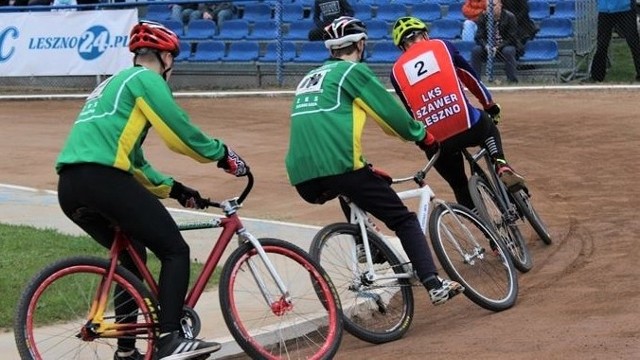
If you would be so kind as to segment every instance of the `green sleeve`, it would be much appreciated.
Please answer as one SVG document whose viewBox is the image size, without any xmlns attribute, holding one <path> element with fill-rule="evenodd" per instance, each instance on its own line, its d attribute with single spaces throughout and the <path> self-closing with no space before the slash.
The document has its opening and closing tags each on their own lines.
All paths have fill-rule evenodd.
<svg viewBox="0 0 640 360">
<path fill-rule="evenodd" d="M 421 141 L 425 136 L 425 132 L 424 125 L 420 122 L 414 120 L 396 98 L 390 93 L 387 90 L 370 68 L 364 64 L 359 64 L 353 69 L 356 73 L 348 78 L 354 80 L 350 88 L 354 93 L 354 103 L 362 108 L 383 130 L 387 134 L 409 141 Z"/>
<path fill-rule="evenodd" d="M 134 152 L 133 157 L 133 174 L 137 181 L 138 181 L 156 196 L 160 198 L 165 198 L 169 197 L 169 194 L 173 185 L 174 180 L 170 177 L 160 172 L 154 168 L 147 161 L 144 156 L 142 148 L 138 147 Z"/>
<path fill-rule="evenodd" d="M 220 160 L 224 155 L 223 141 L 208 136 L 200 129 L 190 121 L 189 117 L 186 113 L 176 102 L 168 86 L 165 81 L 149 81 L 148 77 L 162 78 L 157 74 L 150 72 L 146 72 L 143 76 L 138 77 L 140 88 L 143 89 L 140 94 L 136 94 L 136 104 L 168 147 L 175 152 L 186 155 L 202 163 Z"/>
</svg>

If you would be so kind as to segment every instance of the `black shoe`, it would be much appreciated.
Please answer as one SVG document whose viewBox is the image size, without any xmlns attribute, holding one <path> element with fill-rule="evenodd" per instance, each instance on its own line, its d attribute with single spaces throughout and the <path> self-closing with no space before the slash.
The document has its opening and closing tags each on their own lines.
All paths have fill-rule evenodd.
<svg viewBox="0 0 640 360">
<path fill-rule="evenodd" d="M 115 351 L 113 359 L 116 360 L 142 360 L 144 359 L 144 355 L 139 353 L 138 349 L 134 349 L 132 353 Z M 120 355 L 123 353 L 127 355 Z"/>
<path fill-rule="evenodd" d="M 195 358 L 200 359 L 206 359 L 210 353 L 217 351 L 221 348 L 221 344 L 214 342 L 207 342 L 196 339 L 187 339 L 178 331 L 174 331 L 162 337 L 158 340 L 156 356 L 155 358 L 159 360 L 172 360 L 191 359 Z"/>
</svg>

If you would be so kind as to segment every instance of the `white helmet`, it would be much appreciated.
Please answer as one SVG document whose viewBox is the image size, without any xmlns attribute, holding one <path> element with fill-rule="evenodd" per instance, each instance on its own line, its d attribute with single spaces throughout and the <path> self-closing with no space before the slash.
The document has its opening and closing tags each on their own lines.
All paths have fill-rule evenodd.
<svg viewBox="0 0 640 360">
<path fill-rule="evenodd" d="M 348 46 L 363 39 L 367 39 L 367 32 L 366 27 L 362 21 L 356 18 L 347 16 L 343 16 L 336 19 L 330 24 L 325 27 L 324 30 L 325 47 L 328 49 L 340 49 Z"/>
</svg>

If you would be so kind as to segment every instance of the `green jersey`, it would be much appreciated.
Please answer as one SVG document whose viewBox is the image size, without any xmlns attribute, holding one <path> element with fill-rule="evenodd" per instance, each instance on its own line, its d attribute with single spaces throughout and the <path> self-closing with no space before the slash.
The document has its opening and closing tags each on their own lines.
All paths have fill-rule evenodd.
<svg viewBox="0 0 640 360">
<path fill-rule="evenodd" d="M 222 142 L 207 136 L 197 127 L 191 123 L 188 116 L 175 101 L 166 81 L 157 73 L 144 67 L 135 66 L 124 70 L 104 81 L 89 95 L 73 126 L 56 163 L 56 171 L 60 171 L 67 164 L 93 163 L 113 167 L 133 174 L 137 180 L 157 196 L 163 198 L 167 198 L 174 182 L 172 178 L 157 171 L 146 161 L 141 147 L 149 129 L 153 127 L 170 149 L 178 153 L 186 155 L 202 163 L 219 160 L 224 157 L 224 147 Z"/>
<path fill-rule="evenodd" d="M 424 125 L 414 120 L 394 96 L 388 92 L 368 66 L 362 63 L 332 59 L 307 74 L 298 85 L 296 91 L 291 110 L 290 141 L 285 163 L 290 182 L 295 185 L 308 180 L 320 177 L 341 174 L 365 167 L 366 161 L 362 153 L 361 138 L 367 116 L 371 117 L 388 134 L 409 141 L 421 141 L 425 135 Z"/>
</svg>

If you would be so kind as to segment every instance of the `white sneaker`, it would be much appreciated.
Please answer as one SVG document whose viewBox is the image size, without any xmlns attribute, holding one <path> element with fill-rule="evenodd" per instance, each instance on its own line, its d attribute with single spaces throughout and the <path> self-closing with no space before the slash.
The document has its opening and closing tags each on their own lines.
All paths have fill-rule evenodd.
<svg viewBox="0 0 640 360">
<path fill-rule="evenodd" d="M 439 288 L 435 288 L 428 291 L 429 293 L 430 299 L 433 305 L 439 305 L 443 304 L 456 295 L 463 292 L 465 289 L 462 285 L 454 281 L 440 278 L 437 278 L 441 281 L 441 285 Z"/>
</svg>

